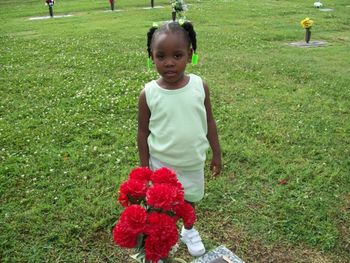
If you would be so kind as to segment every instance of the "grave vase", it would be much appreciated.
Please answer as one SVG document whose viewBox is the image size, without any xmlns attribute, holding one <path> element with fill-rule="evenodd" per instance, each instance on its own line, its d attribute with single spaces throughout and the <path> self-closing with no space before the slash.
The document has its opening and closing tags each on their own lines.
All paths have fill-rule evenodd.
<svg viewBox="0 0 350 263">
<path fill-rule="evenodd" d="M 305 42 L 308 43 L 310 42 L 311 36 L 311 32 L 310 28 L 306 28 L 305 31 Z"/>
<path fill-rule="evenodd" d="M 110 2 L 111 11 L 114 11 L 115 7 L 115 3 L 114 0 L 110 0 L 109 2 Z"/>
<path fill-rule="evenodd" d="M 53 7 L 50 3 L 49 5 L 49 11 L 50 17 L 53 17 Z"/>
</svg>

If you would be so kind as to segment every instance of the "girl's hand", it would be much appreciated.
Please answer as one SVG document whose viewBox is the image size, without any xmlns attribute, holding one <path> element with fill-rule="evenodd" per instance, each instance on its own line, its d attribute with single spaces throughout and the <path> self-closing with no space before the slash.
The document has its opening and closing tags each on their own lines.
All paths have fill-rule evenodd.
<svg viewBox="0 0 350 263">
<path fill-rule="evenodd" d="M 222 166 L 221 163 L 221 158 L 217 158 L 213 157 L 212 161 L 211 159 L 210 169 L 212 172 L 212 176 L 214 176 L 215 177 L 220 175 L 221 173 Z"/>
</svg>

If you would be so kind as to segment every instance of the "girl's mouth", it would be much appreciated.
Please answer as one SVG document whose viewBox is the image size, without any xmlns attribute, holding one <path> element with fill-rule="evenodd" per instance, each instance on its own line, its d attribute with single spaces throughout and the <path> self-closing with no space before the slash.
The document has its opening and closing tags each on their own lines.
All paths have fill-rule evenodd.
<svg viewBox="0 0 350 263">
<path fill-rule="evenodd" d="M 175 76 L 177 73 L 174 71 L 166 71 L 164 74 L 164 75 L 169 76 Z"/>
</svg>

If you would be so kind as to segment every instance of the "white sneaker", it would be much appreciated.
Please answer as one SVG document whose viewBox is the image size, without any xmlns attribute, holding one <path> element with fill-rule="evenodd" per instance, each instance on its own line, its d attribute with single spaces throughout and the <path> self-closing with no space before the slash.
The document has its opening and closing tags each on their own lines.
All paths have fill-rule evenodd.
<svg viewBox="0 0 350 263">
<path fill-rule="evenodd" d="M 198 257 L 204 254 L 205 252 L 205 248 L 199 235 L 198 231 L 193 228 L 189 230 L 188 230 L 183 227 L 182 226 L 181 235 L 181 241 L 186 244 L 189 252 L 192 256 Z"/>
</svg>

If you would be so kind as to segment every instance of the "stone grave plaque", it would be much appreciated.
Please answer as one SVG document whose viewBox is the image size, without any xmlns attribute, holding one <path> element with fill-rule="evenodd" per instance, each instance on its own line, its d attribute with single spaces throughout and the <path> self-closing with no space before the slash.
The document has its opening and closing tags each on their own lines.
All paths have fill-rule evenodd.
<svg viewBox="0 0 350 263">
<path fill-rule="evenodd" d="M 288 44 L 291 46 L 299 47 L 301 48 L 318 47 L 326 46 L 327 44 L 327 42 L 323 41 L 311 41 L 308 43 L 304 42 L 306 41 L 302 41 L 300 42 L 293 42 Z"/>
<path fill-rule="evenodd" d="M 165 8 L 162 6 L 156 6 L 152 7 L 144 7 L 140 9 L 149 10 L 154 9 Z"/>
<path fill-rule="evenodd" d="M 223 245 L 220 246 L 208 252 L 202 256 L 191 262 L 192 263 L 244 263 L 244 261 L 242 260 L 236 255 L 233 252 L 228 249 Z"/>
<path fill-rule="evenodd" d="M 70 17 L 74 16 L 69 14 L 67 15 L 54 15 L 53 17 L 49 16 L 33 17 L 29 18 L 29 20 L 40 20 L 49 19 L 64 18 L 66 17 Z"/>
</svg>

